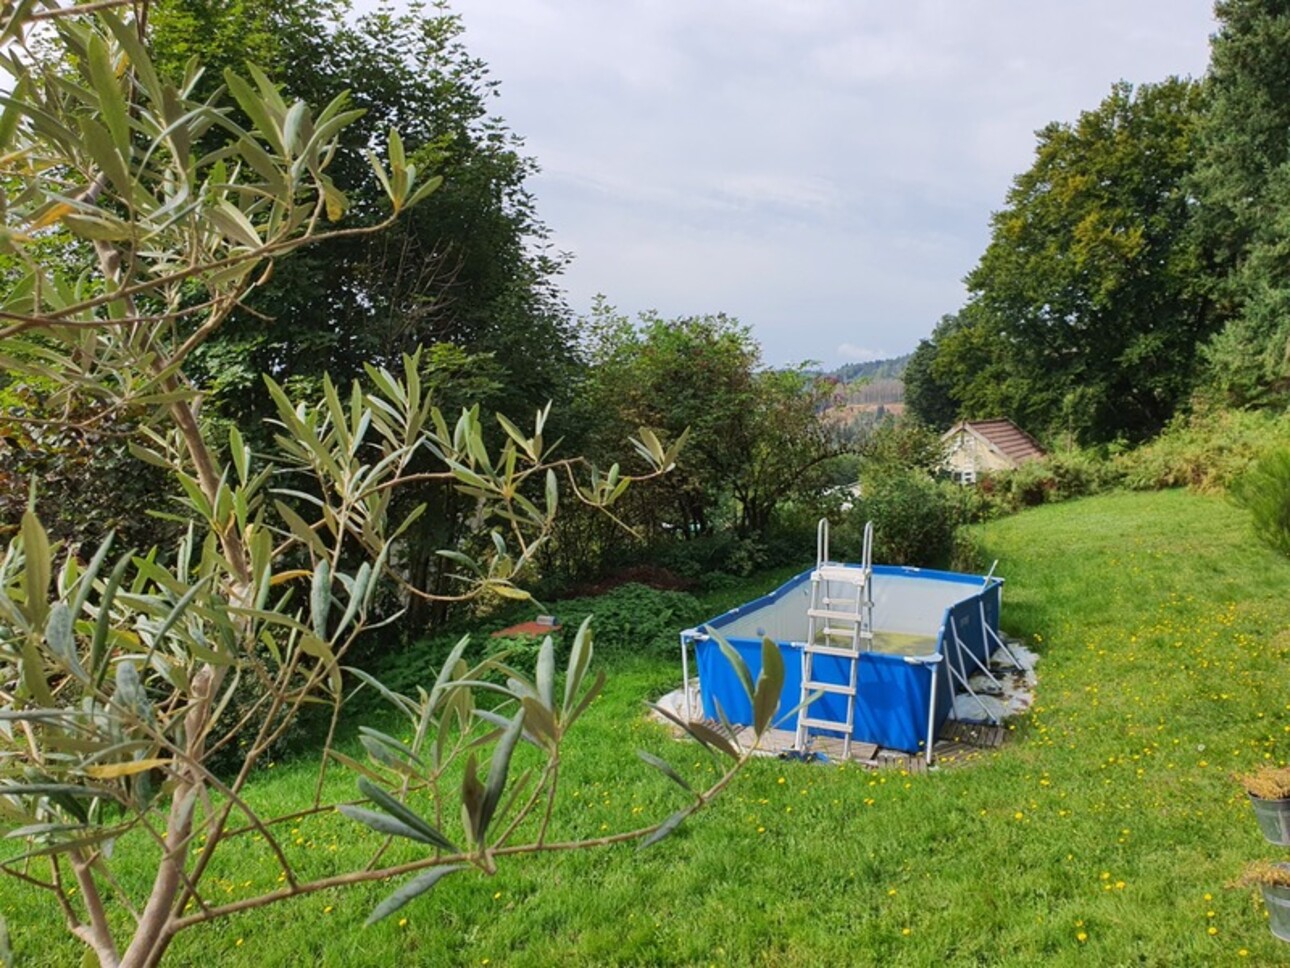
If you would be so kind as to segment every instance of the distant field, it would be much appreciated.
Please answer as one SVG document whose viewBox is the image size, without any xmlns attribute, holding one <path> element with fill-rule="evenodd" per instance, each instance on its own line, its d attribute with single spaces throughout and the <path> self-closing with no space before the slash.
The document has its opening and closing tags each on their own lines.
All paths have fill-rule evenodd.
<svg viewBox="0 0 1290 968">
<path fill-rule="evenodd" d="M 1242 514 L 1221 500 L 1167 492 L 1101 497 L 1039 509 L 980 529 L 980 546 L 1006 578 L 1002 624 L 1042 655 L 1037 701 L 1006 746 L 965 766 L 917 776 L 771 761 L 759 762 L 721 801 L 673 837 L 643 853 L 631 847 L 509 863 L 496 878 L 461 873 L 390 921 L 366 930 L 361 921 L 391 885 L 310 897 L 180 936 L 169 963 L 213 965 L 923 965 L 953 966 L 1285 964 L 1290 950 L 1269 934 L 1255 890 L 1226 888 L 1248 859 L 1278 856 L 1263 840 L 1229 772 L 1288 758 L 1290 710 L 1290 565 L 1254 543 Z M 695 746 L 677 744 L 643 717 L 641 703 L 677 685 L 677 662 L 668 656 L 624 658 L 609 666 L 611 685 L 589 714 L 579 743 L 568 752 L 563 834 L 588 834 L 664 815 L 679 805 L 677 793 L 632 755 L 644 746 L 700 778 L 712 770 Z M 62 940 L 55 911 L 25 889 L 6 883 L 0 895 L 20 964 L 76 964 L 78 948 Z M 333 815 L 299 825 L 294 849 L 319 871 L 357 863 L 359 831 Z M 276 875 L 263 851 L 250 843 L 245 854 L 215 874 L 228 897 L 272 883 Z M 264 773 L 252 795 L 285 804 L 306 797 L 311 775 L 286 763 Z M 768 578 L 747 588 L 748 595 L 776 584 Z"/>
</svg>

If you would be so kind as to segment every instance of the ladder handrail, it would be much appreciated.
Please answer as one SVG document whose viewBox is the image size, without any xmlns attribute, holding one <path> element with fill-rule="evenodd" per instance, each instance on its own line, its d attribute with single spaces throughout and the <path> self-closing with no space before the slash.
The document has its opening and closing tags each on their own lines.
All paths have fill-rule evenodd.
<svg viewBox="0 0 1290 968">
<path fill-rule="evenodd" d="M 858 692 L 858 665 L 863 641 L 865 649 L 872 648 L 872 557 L 873 523 L 867 522 L 864 529 L 862 563 L 860 569 L 831 562 L 829 552 L 829 521 L 822 517 L 817 524 L 817 564 L 811 576 L 811 592 L 807 615 L 807 633 L 802 652 L 801 700 L 799 704 L 795 748 L 803 752 L 808 744 L 810 727 L 834 728 L 843 732 L 843 759 L 849 758 Z M 816 639 L 822 634 L 828 639 L 830 620 L 850 624 L 850 629 L 841 628 L 836 631 L 850 635 L 850 645 L 843 658 L 849 665 L 849 686 L 845 689 L 821 690 L 812 695 L 814 662 L 815 654 L 838 655 L 841 646 L 817 643 Z M 845 719 L 836 720 L 810 716 L 810 705 L 828 692 L 848 694 Z M 855 595 L 850 598 L 836 598 L 831 594 L 830 581 L 854 585 Z M 835 605 L 851 605 L 854 611 L 845 612 Z M 817 618 L 824 626 L 817 625 Z"/>
</svg>

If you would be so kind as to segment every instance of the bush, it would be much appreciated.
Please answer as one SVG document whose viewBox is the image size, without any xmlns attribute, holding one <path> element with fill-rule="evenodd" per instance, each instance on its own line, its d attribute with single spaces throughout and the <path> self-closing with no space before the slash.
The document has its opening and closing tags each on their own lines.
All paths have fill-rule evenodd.
<svg viewBox="0 0 1290 968">
<path fill-rule="evenodd" d="M 862 538 L 865 521 L 873 520 L 875 529 L 874 562 L 929 567 L 947 567 L 952 557 L 955 531 L 961 520 L 961 499 L 956 485 L 932 480 L 927 474 L 919 471 L 896 471 L 877 475 L 863 482 L 863 493 L 858 503 L 834 531 L 832 555 L 858 561 L 862 552 Z"/>
<path fill-rule="evenodd" d="M 649 556 L 651 562 L 685 578 L 692 579 L 705 586 L 711 586 L 714 579 L 723 576 L 745 577 L 763 568 L 767 563 L 766 549 L 757 539 L 740 537 L 730 530 L 685 540 L 676 540 L 657 545 Z"/>
<path fill-rule="evenodd" d="M 625 584 L 601 596 L 570 599 L 555 604 L 556 615 L 563 627 L 562 636 L 570 643 L 579 625 L 589 615 L 594 616 L 595 643 L 598 654 L 655 653 L 670 652 L 678 647 L 680 631 L 708 617 L 695 597 L 685 592 L 659 590 L 638 584 Z"/>
<path fill-rule="evenodd" d="M 1211 410 L 1176 419 L 1151 443 L 1115 457 L 1114 462 L 1123 475 L 1125 486 L 1138 491 L 1185 486 L 1201 492 L 1215 492 L 1227 488 L 1248 471 L 1260 455 L 1290 438 L 1290 416 L 1239 410 Z"/>
<path fill-rule="evenodd" d="M 1255 533 L 1260 540 L 1283 555 L 1290 556 L 1290 448 L 1280 448 L 1267 454 L 1236 482 L 1232 489 L 1233 496 L 1237 503 L 1251 512 Z"/>
<path fill-rule="evenodd" d="M 710 617 L 694 596 L 684 592 L 655 589 L 635 583 L 621 585 L 601 595 L 573 598 L 550 604 L 562 629 L 554 634 L 558 659 L 565 656 L 583 619 L 592 616 L 597 655 L 669 653 L 679 647 L 679 632 Z M 404 649 L 381 656 L 368 671 L 394 691 L 414 695 L 418 686 L 427 687 L 464 632 L 454 630 L 416 641 Z M 521 668 L 531 666 L 544 637 L 540 636 L 493 636 L 488 633 L 532 617 L 533 605 L 507 609 L 496 614 L 491 621 L 476 622 L 465 658 L 469 663 L 504 654 L 508 662 Z"/>
<path fill-rule="evenodd" d="M 1015 512 L 1024 508 L 1096 494 L 1121 486 L 1124 478 L 1124 469 L 1096 452 L 1084 450 L 1052 454 L 1040 460 L 1031 461 L 1012 471 L 998 472 L 982 477 L 976 488 L 977 498 L 964 500 L 964 520 L 979 521 Z"/>
</svg>

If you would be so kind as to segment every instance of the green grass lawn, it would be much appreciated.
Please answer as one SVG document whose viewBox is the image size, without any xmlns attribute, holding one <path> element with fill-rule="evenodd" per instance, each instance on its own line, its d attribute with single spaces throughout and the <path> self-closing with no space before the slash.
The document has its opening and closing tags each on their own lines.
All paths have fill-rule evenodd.
<svg viewBox="0 0 1290 968">
<path fill-rule="evenodd" d="M 495 878 L 461 873 L 383 924 L 364 930 L 362 921 L 390 884 L 316 895 L 182 934 L 170 953 L 171 964 L 480 965 L 726 964 L 739 965 L 1123 965 L 1285 964 L 1290 948 L 1271 937 L 1256 890 L 1227 888 L 1248 859 L 1280 856 L 1259 836 L 1251 810 L 1228 774 L 1266 762 L 1285 763 L 1289 742 L 1290 565 L 1254 543 L 1244 515 L 1218 499 L 1168 492 L 1113 495 L 1035 510 L 982 528 L 979 543 L 1006 579 L 1002 625 L 1042 654 L 1038 698 L 1005 747 L 962 767 L 916 776 L 771 761 L 756 762 L 715 807 L 644 853 L 633 847 L 511 861 Z M 680 804 L 680 794 L 632 755 L 645 746 L 700 778 L 712 770 L 695 746 L 678 744 L 643 718 L 640 702 L 673 688 L 680 677 L 674 656 L 614 660 L 609 688 L 588 713 L 581 738 L 567 753 L 561 835 L 588 835 L 665 815 Z M 44 899 L 11 882 L 0 888 L 20 964 L 71 964 L 81 955 Z M 316 873 L 358 864 L 365 838 L 344 817 L 326 816 L 295 827 L 292 846 Z M 233 898 L 272 885 L 277 875 L 261 846 L 250 840 L 214 874 L 215 893 Z M 259 800 L 289 805 L 307 798 L 313 775 L 285 763 L 265 772 L 252 793 Z M 350 777 L 333 775 L 336 790 L 353 789 Z"/>
</svg>

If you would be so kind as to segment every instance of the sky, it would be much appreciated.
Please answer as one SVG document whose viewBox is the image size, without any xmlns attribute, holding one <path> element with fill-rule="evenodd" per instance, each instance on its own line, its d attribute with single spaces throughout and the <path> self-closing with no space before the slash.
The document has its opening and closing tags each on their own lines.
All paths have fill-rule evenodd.
<svg viewBox="0 0 1290 968">
<path fill-rule="evenodd" d="M 611 0 L 452 0 L 464 23 L 467 49 L 487 62 L 501 93 L 492 104 L 543 169 L 529 184 L 556 247 L 574 256 L 562 280 L 574 312 L 586 313 L 597 292 L 628 315 L 653 308 L 666 317 L 724 312 L 749 325 L 770 366 L 816 361 L 827 367 L 907 353 L 967 297 L 962 282 L 988 244 L 990 214 L 1001 207 L 1013 177 L 1032 164 L 1036 129 L 1096 107 L 1117 80 L 1152 83 L 1172 74 L 1202 76 L 1215 23 L 1208 0 Z"/>
</svg>

